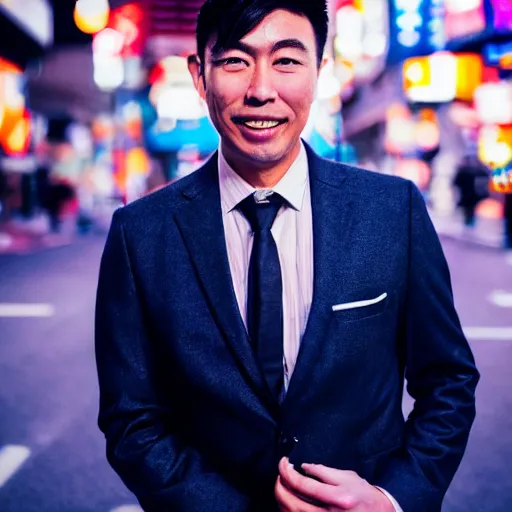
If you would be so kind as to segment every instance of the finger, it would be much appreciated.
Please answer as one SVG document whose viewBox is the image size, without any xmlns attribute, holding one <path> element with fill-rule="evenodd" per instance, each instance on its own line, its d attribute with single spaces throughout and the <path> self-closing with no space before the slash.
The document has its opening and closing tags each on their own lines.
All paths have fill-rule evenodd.
<svg viewBox="0 0 512 512">
<path fill-rule="evenodd" d="M 309 502 L 296 495 L 283 484 L 281 477 L 278 477 L 274 490 L 275 496 L 281 512 L 318 512 L 322 511 L 325 512 L 325 509 L 319 503 L 319 506 Z"/>
<path fill-rule="evenodd" d="M 331 504 L 336 503 L 336 495 L 337 487 L 323 483 L 303 475 L 296 471 L 287 459 L 281 461 L 279 467 L 280 475 L 280 479 L 284 487 L 297 496 L 304 500 L 311 501 L 323 504 Z"/>
<path fill-rule="evenodd" d="M 302 467 L 306 473 L 318 479 L 324 483 L 337 486 L 347 484 L 353 483 L 355 479 L 360 477 L 355 472 L 351 471 L 337 469 L 317 464 L 311 464 L 303 463 Z"/>
<path fill-rule="evenodd" d="M 274 487 L 274 492 L 275 498 L 279 506 L 280 512 L 290 512 L 290 501 L 289 492 L 286 490 L 281 481 L 280 476 L 277 476 L 276 483 Z"/>
</svg>

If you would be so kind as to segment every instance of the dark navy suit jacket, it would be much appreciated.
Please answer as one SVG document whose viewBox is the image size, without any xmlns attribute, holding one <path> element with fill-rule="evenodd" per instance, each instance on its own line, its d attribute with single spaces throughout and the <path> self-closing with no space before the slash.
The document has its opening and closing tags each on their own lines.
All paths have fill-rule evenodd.
<svg viewBox="0 0 512 512">
<path fill-rule="evenodd" d="M 279 458 L 288 454 L 293 462 L 312 462 L 355 472 L 391 493 L 406 512 L 439 512 L 444 495 L 461 460 L 475 414 L 474 393 L 479 375 L 453 305 L 449 271 L 421 194 L 410 182 L 322 160 L 308 148 L 313 216 L 315 269 L 313 305 L 285 402 L 278 406 L 267 392 L 238 309 L 230 274 L 221 213 L 216 154 L 203 168 L 176 183 L 115 212 L 101 264 L 96 313 L 96 349 L 101 398 L 99 424 L 106 436 L 108 461 L 147 511 L 219 512 L 274 511 L 277 507 L 273 494 Z M 332 305 L 378 297 L 387 292 L 387 299 L 372 306 L 333 312 Z M 404 422 L 401 405 L 405 378 L 415 402 L 414 413 Z"/>
</svg>

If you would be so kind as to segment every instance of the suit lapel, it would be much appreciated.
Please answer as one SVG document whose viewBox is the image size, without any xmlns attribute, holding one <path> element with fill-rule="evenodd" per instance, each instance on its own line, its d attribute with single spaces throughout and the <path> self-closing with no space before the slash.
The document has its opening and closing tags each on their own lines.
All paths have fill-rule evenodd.
<svg viewBox="0 0 512 512">
<path fill-rule="evenodd" d="M 183 194 L 188 200 L 175 216 L 176 221 L 181 233 L 200 282 L 204 291 L 214 318 L 239 365 L 240 370 L 245 376 L 263 402 L 270 407 L 276 407 L 269 393 L 253 352 L 244 323 L 240 314 L 234 290 L 227 252 L 220 199 L 217 164 L 217 153 L 215 153 L 203 168 L 198 170 L 192 185 L 184 190 Z"/>
<path fill-rule="evenodd" d="M 351 252 L 347 249 L 350 242 L 354 219 L 351 214 L 352 208 L 351 196 L 348 192 L 347 173 L 339 165 L 320 158 L 306 145 L 308 155 L 313 223 L 314 271 L 313 299 L 310 314 L 300 348 L 295 368 L 290 381 L 289 389 L 283 404 L 283 408 L 289 407 L 299 393 L 308 388 L 309 380 L 309 373 L 322 353 L 322 347 L 326 340 L 327 330 L 332 317 L 332 305 L 343 298 L 339 291 L 345 281 L 344 274 L 350 270 L 350 262 L 345 260 Z"/>
</svg>

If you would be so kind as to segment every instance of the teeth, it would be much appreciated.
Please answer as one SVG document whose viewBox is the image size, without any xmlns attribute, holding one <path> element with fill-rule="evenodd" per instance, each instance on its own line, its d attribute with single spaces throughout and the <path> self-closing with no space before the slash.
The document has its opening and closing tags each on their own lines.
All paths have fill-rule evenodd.
<svg viewBox="0 0 512 512">
<path fill-rule="evenodd" d="M 275 127 L 279 125 L 279 121 L 265 121 L 261 120 L 259 121 L 250 121 L 244 122 L 245 125 L 251 128 L 258 129 L 266 129 Z"/>
</svg>

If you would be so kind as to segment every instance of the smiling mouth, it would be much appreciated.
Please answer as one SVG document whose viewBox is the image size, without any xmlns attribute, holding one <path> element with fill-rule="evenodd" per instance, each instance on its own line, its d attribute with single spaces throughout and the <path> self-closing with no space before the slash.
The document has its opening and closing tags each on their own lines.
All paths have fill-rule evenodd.
<svg viewBox="0 0 512 512">
<path fill-rule="evenodd" d="M 276 127 L 287 122 L 287 119 L 260 119 L 248 118 L 236 117 L 232 120 L 236 123 L 234 124 L 242 125 L 250 129 L 255 130 L 260 130 L 271 129 Z"/>
</svg>

